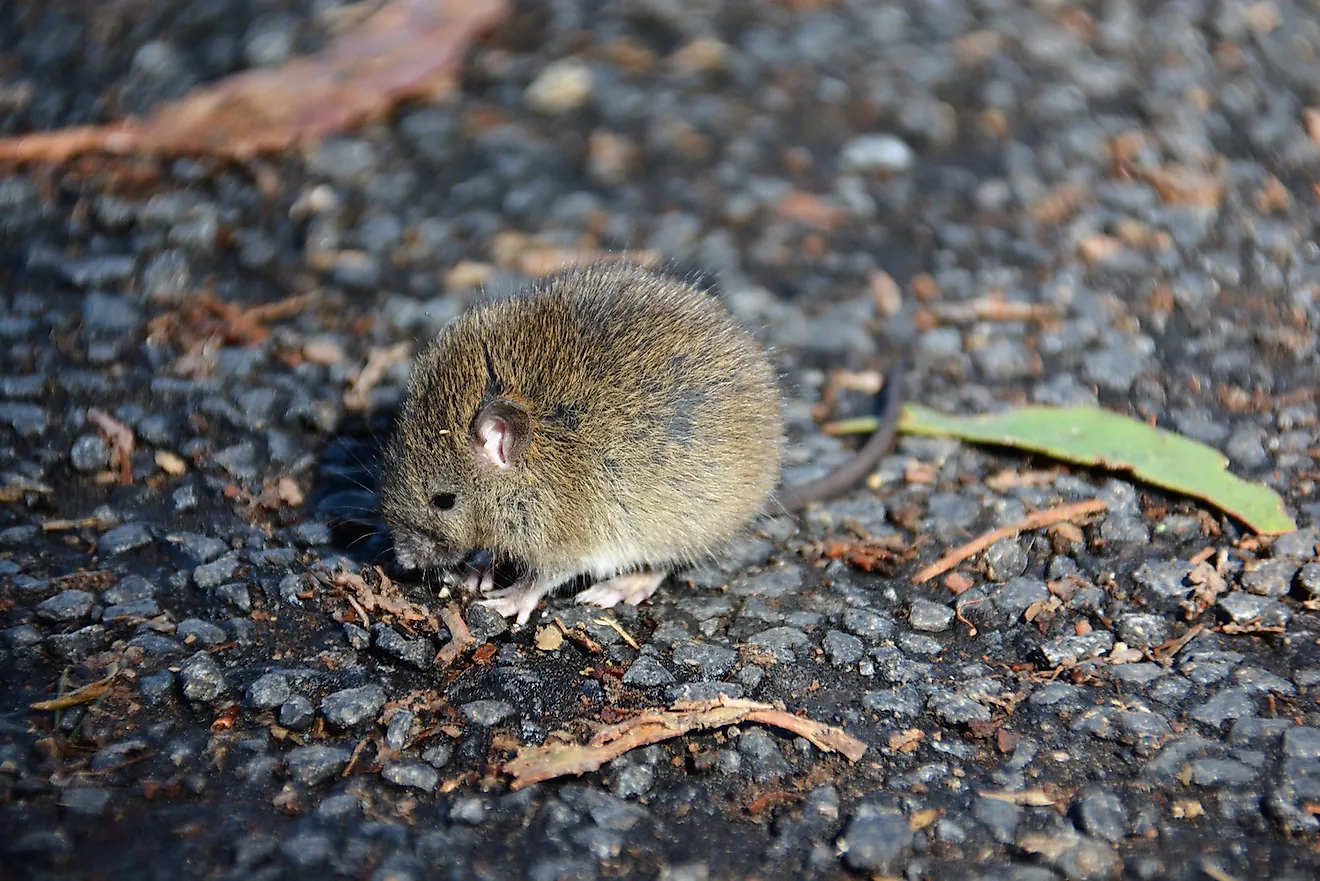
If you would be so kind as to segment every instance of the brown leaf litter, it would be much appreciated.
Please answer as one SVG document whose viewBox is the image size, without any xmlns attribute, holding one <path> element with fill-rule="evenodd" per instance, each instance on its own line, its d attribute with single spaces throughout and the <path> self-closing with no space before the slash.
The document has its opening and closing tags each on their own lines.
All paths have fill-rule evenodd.
<svg viewBox="0 0 1320 881">
<path fill-rule="evenodd" d="M 146 117 L 0 139 L 0 162 L 64 162 L 83 153 L 132 154 L 166 156 L 203 154 L 244 161 L 261 154 L 277 154 L 384 116 L 397 103 L 407 100 L 437 100 L 455 92 L 458 74 L 470 43 L 508 16 L 512 5 L 506 0 L 389 0 L 357 26 L 332 39 L 319 53 L 294 58 L 277 68 L 247 70 L 200 87 L 179 100 L 162 104 Z"/>
<path fill-rule="evenodd" d="M 803 737 L 825 752 L 840 752 L 853 762 L 859 761 L 867 746 L 841 729 L 788 713 L 770 704 L 722 696 L 710 701 L 678 701 L 670 707 L 645 710 L 617 724 L 599 730 L 587 744 L 579 744 L 562 731 L 551 735 L 557 739 L 540 746 L 523 747 L 501 770 L 514 778 L 510 788 L 517 790 L 534 783 L 570 775 L 579 775 L 596 770 L 606 763 L 634 749 L 697 731 L 750 722 L 777 727 Z"/>
</svg>

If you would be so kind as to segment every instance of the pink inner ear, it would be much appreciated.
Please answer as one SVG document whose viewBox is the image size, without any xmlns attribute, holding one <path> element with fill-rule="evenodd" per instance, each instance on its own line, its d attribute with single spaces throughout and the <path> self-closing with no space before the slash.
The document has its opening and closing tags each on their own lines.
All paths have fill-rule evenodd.
<svg viewBox="0 0 1320 881">
<path fill-rule="evenodd" d="M 488 465 L 502 469 L 510 467 L 509 451 L 512 440 L 512 428 L 508 421 L 495 415 L 486 415 L 479 421 L 477 432 L 480 442 L 477 452 L 478 458 Z"/>
</svg>

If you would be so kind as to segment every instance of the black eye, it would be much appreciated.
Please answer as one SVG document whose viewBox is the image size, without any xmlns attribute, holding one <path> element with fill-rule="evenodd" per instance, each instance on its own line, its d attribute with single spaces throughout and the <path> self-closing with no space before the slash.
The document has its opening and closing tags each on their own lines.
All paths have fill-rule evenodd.
<svg viewBox="0 0 1320 881">
<path fill-rule="evenodd" d="M 456 500 L 455 494 L 451 492 L 442 492 L 432 496 L 430 501 L 431 507 L 437 510 L 447 510 L 452 508 Z"/>
</svg>

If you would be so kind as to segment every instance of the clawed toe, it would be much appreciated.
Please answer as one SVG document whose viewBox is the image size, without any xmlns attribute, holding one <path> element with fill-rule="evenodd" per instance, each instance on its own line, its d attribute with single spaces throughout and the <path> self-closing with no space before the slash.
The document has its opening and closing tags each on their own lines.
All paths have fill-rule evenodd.
<svg viewBox="0 0 1320 881">
<path fill-rule="evenodd" d="M 635 607 L 653 595 L 665 578 L 665 572 L 640 572 L 624 574 L 596 584 L 576 596 L 576 603 L 589 604 L 604 608 L 611 608 L 622 602 Z"/>
</svg>

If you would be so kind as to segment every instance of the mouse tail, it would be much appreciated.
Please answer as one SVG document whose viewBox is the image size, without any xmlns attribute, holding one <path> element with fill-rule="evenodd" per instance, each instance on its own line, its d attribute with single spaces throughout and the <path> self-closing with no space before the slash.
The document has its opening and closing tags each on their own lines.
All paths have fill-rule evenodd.
<svg viewBox="0 0 1320 881">
<path fill-rule="evenodd" d="M 888 373 L 880 397 L 877 427 L 853 458 L 820 478 L 796 485 L 783 487 L 777 492 L 771 505 L 772 510 L 797 511 L 812 503 L 824 501 L 848 491 L 863 481 L 894 446 L 902 407 L 902 384 L 907 368 L 901 355 Z"/>
</svg>

